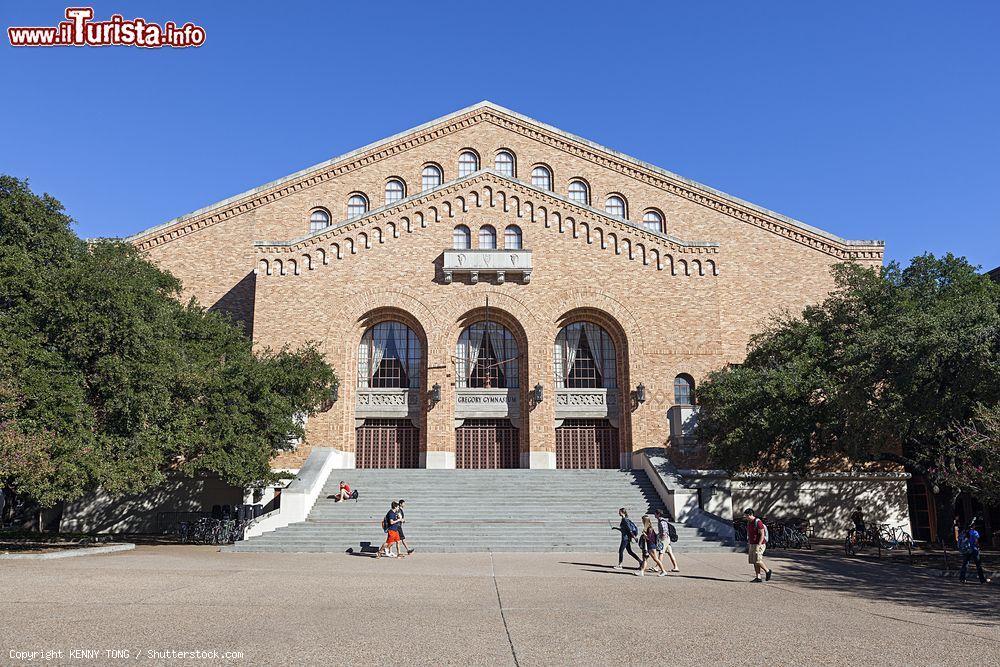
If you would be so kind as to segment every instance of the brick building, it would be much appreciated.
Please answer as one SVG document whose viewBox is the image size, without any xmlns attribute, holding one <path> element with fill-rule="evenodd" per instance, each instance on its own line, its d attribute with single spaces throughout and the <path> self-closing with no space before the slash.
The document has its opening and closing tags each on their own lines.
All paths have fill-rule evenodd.
<svg viewBox="0 0 1000 667">
<path fill-rule="evenodd" d="M 722 193 L 490 103 L 486 101 L 137 234 L 129 240 L 182 280 L 186 294 L 242 320 L 259 348 L 318 341 L 342 381 L 338 401 L 308 421 L 305 443 L 275 465 L 295 468 L 314 446 L 335 447 L 359 466 L 478 467 L 618 467 L 643 447 L 666 447 L 677 463 L 697 463 L 700 451 L 688 436 L 699 382 L 710 370 L 742 360 L 749 337 L 771 316 L 822 299 L 832 285 L 830 265 L 847 260 L 880 265 L 883 243 L 847 240 Z"/>
</svg>

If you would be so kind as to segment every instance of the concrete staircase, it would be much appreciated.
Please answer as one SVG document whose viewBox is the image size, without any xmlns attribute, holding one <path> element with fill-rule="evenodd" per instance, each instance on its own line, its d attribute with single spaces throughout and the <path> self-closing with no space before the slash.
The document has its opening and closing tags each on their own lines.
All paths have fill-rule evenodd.
<svg viewBox="0 0 1000 667">
<path fill-rule="evenodd" d="M 616 551 L 620 534 L 610 528 L 618 525 L 617 509 L 624 506 L 641 530 L 641 516 L 663 506 L 645 472 L 612 470 L 433 470 L 425 469 L 341 470 L 334 470 L 306 520 L 235 544 L 225 550 L 244 552 L 342 552 L 364 540 L 379 544 L 385 539 L 380 524 L 392 499 L 406 498 L 406 540 L 420 552 L 512 551 L 517 552 L 550 551 Z M 676 552 L 715 551 L 728 550 L 713 534 L 676 524 L 679 541 L 673 545 Z M 360 500 L 337 503 L 327 497 L 337 492 L 341 478 L 359 491 Z"/>
</svg>

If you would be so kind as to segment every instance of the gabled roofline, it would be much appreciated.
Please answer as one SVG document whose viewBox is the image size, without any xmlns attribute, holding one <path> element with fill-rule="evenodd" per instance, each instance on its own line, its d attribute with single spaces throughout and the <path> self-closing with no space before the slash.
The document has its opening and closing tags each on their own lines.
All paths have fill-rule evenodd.
<svg viewBox="0 0 1000 667">
<path fill-rule="evenodd" d="M 202 215 L 216 209 L 304 177 L 315 172 L 397 141 L 409 135 L 429 129 L 475 111 L 487 109 L 548 131 L 566 139 L 607 154 L 617 159 L 675 181 L 687 187 L 727 201 L 833 242 L 847 247 L 858 246 L 884 247 L 884 240 L 850 240 L 729 194 L 584 138 L 539 121 L 487 100 L 474 104 L 314 165 L 180 216 L 127 237 L 124 241 L 133 242 L 141 238 Z"/>
<path fill-rule="evenodd" d="M 300 244 L 349 224 L 355 224 L 381 215 L 396 209 L 400 209 L 454 186 L 488 175 L 499 181 L 518 185 L 542 196 L 546 196 L 556 200 L 567 207 L 580 209 L 607 221 L 627 226 L 678 246 L 687 247 L 719 247 L 719 243 L 704 241 L 686 241 L 662 232 L 655 232 L 629 220 L 610 216 L 605 212 L 588 205 L 583 205 L 552 191 L 543 189 L 516 178 L 504 175 L 491 168 L 486 168 L 443 183 L 429 190 L 425 190 L 407 197 L 392 204 L 373 209 L 361 216 L 340 220 L 314 232 L 289 240 L 260 240 L 252 242 L 254 247 L 290 247 Z"/>
</svg>

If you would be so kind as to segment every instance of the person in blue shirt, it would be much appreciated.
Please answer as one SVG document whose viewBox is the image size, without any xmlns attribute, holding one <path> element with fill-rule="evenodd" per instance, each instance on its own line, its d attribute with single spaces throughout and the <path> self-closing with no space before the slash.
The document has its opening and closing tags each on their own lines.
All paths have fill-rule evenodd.
<svg viewBox="0 0 1000 667">
<path fill-rule="evenodd" d="M 986 577 L 982 565 L 980 550 L 980 534 L 975 528 L 977 519 L 974 516 L 966 528 L 965 535 L 967 539 L 967 545 L 963 545 L 963 563 L 960 570 L 959 576 L 960 582 L 965 583 L 967 576 L 970 562 L 974 562 L 976 566 L 979 579 L 981 584 L 990 583 L 991 580 Z"/>
</svg>

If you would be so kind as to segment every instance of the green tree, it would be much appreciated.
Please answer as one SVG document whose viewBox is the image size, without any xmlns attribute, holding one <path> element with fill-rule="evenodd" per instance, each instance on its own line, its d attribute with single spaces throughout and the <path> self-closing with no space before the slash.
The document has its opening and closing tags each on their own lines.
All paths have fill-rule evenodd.
<svg viewBox="0 0 1000 667">
<path fill-rule="evenodd" d="M 111 241 L 86 244 L 76 237 L 60 204 L 49 196 L 36 197 L 24 181 L 0 175 L 0 455 L 0 483 L 46 508 L 101 487 L 112 493 L 138 492 L 160 483 L 172 470 L 187 474 L 212 473 L 233 484 L 247 486 L 273 481 L 269 459 L 303 433 L 300 416 L 312 414 L 335 390 L 337 379 L 315 346 L 255 353 L 245 333 L 224 315 L 208 311 L 194 301 L 180 302 L 180 282 L 143 258 L 132 245 Z"/>
<path fill-rule="evenodd" d="M 698 433 L 716 464 L 732 470 L 786 467 L 800 473 L 823 464 L 880 460 L 902 463 L 911 471 L 926 475 L 940 490 L 944 516 L 950 517 L 959 490 L 941 464 L 944 446 L 950 447 L 954 463 L 960 461 L 954 435 L 957 425 L 969 425 L 978 411 L 996 406 L 1000 398 L 1000 288 L 963 259 L 948 255 L 939 258 L 931 255 L 917 256 L 905 270 L 893 262 L 880 272 L 851 264 L 835 266 L 836 289 L 823 303 L 806 308 L 800 316 L 782 316 L 752 341 L 745 363 L 712 373 L 701 388 Z"/>
</svg>

